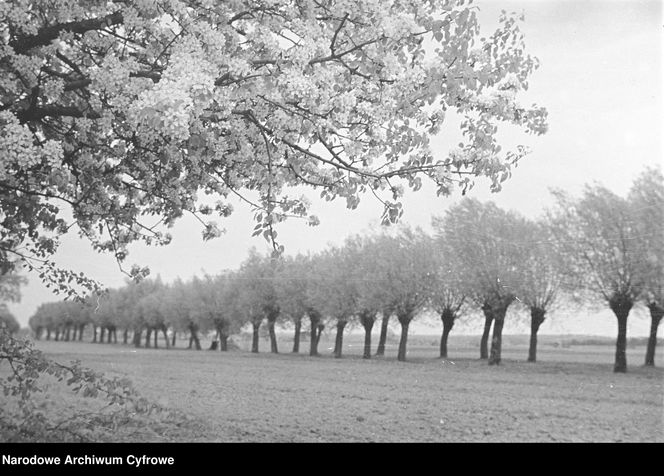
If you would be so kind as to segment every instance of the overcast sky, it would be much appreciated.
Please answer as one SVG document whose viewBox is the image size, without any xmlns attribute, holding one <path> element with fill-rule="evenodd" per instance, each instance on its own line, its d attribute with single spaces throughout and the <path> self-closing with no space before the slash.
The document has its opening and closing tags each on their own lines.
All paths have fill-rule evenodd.
<svg viewBox="0 0 664 476">
<path fill-rule="evenodd" d="M 469 194 L 482 200 L 491 199 L 502 207 L 514 209 L 530 217 L 536 216 L 552 203 L 549 188 L 562 188 L 573 194 L 579 193 L 585 183 L 598 181 L 622 196 L 626 193 L 633 179 L 645 166 L 661 164 L 663 155 L 662 76 L 663 31 L 662 4 L 660 0 L 627 1 L 539 0 L 520 1 L 476 0 L 483 34 L 488 34 L 495 28 L 501 10 L 525 12 L 524 30 L 528 51 L 539 58 L 541 66 L 532 77 L 523 104 L 535 102 L 546 107 L 549 113 L 549 132 L 543 137 L 519 136 L 519 142 L 530 146 L 533 152 L 518 165 L 500 193 L 491 194 L 486 183 L 479 182 Z M 160 275 L 167 282 L 179 276 L 185 279 L 204 272 L 213 274 L 223 269 L 236 268 L 246 256 L 249 248 L 267 249 L 264 240 L 250 237 L 254 225 L 250 209 L 238 204 L 233 215 L 221 223 L 228 231 L 220 238 L 206 243 L 202 241 L 200 224 L 186 216 L 172 229 L 173 241 L 167 248 L 130 247 L 127 269 L 134 263 L 150 266 L 153 276 Z M 309 192 L 314 211 L 322 221 L 318 227 L 308 227 L 304 222 L 293 221 L 278 228 L 279 239 L 289 253 L 321 250 L 329 243 L 340 243 L 349 235 L 377 229 L 383 207 L 372 196 L 366 196 L 357 210 L 348 211 L 344 202 L 316 203 L 316 192 Z M 111 287 L 121 286 L 125 278 L 112 257 L 96 254 L 87 243 L 73 236 L 65 238 L 55 259 L 59 265 L 83 272 Z M 552 316 L 541 328 L 541 333 L 585 333 L 615 336 L 615 319 L 609 310 L 597 314 Z M 441 215 L 448 206 L 459 199 L 459 194 L 444 198 L 436 197 L 433 187 L 424 187 L 421 191 L 409 194 L 404 201 L 404 223 L 429 228 L 432 215 Z M 23 302 L 9 306 L 23 326 L 40 303 L 57 299 L 34 277 L 28 276 L 30 282 L 23 290 Z M 646 336 L 648 327 L 646 313 L 638 311 L 630 320 L 628 336 Z M 507 319 L 504 333 L 525 332 L 527 328 Z M 481 333 L 481 328 L 468 328 L 468 333 Z"/>
</svg>

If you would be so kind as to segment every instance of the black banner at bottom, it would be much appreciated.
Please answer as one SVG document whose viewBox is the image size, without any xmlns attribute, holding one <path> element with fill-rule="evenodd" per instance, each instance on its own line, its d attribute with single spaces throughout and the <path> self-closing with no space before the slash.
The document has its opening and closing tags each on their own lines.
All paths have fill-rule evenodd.
<svg viewBox="0 0 664 476">
<path fill-rule="evenodd" d="M 537 466 L 556 470 L 585 469 L 597 470 L 607 464 L 615 469 L 617 462 L 614 457 L 617 450 L 631 469 L 635 469 L 638 461 L 649 461 L 644 457 L 647 453 L 652 457 L 660 452 L 662 444 L 508 444 L 402 443 L 164 443 L 93 443 L 87 444 L 41 443 L 0 443 L 0 475 L 45 473 L 54 474 L 69 474 L 80 471 L 90 475 L 108 472 L 124 474 L 165 474 L 206 472 L 212 467 L 214 473 L 247 470 L 252 474 L 262 470 L 271 472 L 285 470 L 290 473 L 318 471 L 329 472 L 369 471 L 373 474 L 393 471 L 400 467 L 409 473 L 425 471 L 430 474 L 432 467 L 448 466 L 474 472 L 481 470 L 509 469 L 510 474 L 518 473 L 520 468 L 532 473 L 532 461 L 537 462 Z"/>
</svg>

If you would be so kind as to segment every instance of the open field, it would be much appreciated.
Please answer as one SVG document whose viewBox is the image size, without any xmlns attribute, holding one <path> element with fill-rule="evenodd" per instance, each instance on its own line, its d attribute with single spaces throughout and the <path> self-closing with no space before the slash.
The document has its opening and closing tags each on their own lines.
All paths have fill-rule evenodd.
<svg viewBox="0 0 664 476">
<path fill-rule="evenodd" d="M 281 342 L 283 355 L 253 354 L 240 350 L 225 352 L 131 348 L 127 346 L 39 341 L 36 346 L 58 361 L 81 360 L 84 365 L 115 375 L 129 376 L 144 395 L 167 406 L 180 409 L 199 422 L 196 434 L 169 436 L 184 441 L 252 441 L 268 442 L 415 441 L 430 442 L 483 441 L 605 441 L 664 442 L 664 371 L 660 351 L 657 368 L 642 368 L 644 348 L 628 348 L 628 374 L 612 373 L 613 347 L 604 346 L 541 347 L 537 365 L 524 362 L 527 348 L 505 347 L 503 365 L 493 368 L 477 358 L 477 346 L 460 347 L 467 342 L 462 336 L 450 342 L 451 361 L 436 359 L 435 337 L 413 338 L 407 362 L 396 362 L 394 349 L 388 348 L 387 357 L 361 360 L 359 343 L 350 338 L 342 360 L 329 356 L 330 341 L 321 341 L 322 357 L 289 354 L 290 344 Z"/>
</svg>

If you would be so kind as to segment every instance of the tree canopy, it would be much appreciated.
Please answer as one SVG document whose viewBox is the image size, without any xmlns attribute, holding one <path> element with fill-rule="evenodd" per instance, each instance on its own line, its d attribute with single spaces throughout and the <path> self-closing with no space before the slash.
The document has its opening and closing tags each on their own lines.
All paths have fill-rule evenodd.
<svg viewBox="0 0 664 476">
<path fill-rule="evenodd" d="M 197 0 L 110 0 L 85 2 L 13 0 L 0 5 L 0 190 L 0 259 L 4 268 L 14 267 L 13 256 L 57 286 L 69 278 L 90 285 L 82 276 L 58 269 L 48 258 L 57 249 L 59 237 L 73 229 L 91 241 L 95 249 L 112 253 L 121 264 L 127 256 L 127 244 L 137 240 L 166 245 L 171 239 L 165 228 L 185 213 L 192 213 L 202 222 L 204 239 L 218 236 L 222 230 L 207 215 L 231 214 L 230 196 L 239 196 L 255 210 L 256 229 L 280 251 L 273 225 L 289 217 L 302 217 L 316 225 L 318 218 L 309 214 L 307 198 L 288 195 L 290 186 L 311 186 L 325 199 L 345 198 L 348 208 L 355 209 L 363 192 L 371 191 L 385 204 L 384 222 L 399 219 L 404 184 L 417 191 L 425 176 L 436 182 L 439 194 L 447 195 L 456 182 L 467 190 L 476 176 L 488 176 L 495 191 L 527 148 L 503 151 L 497 141 L 498 125 L 511 124 L 530 134 L 546 132 L 546 110 L 536 105 L 522 106 L 517 99 L 539 62 L 526 53 L 518 18 L 502 14 L 497 31 L 481 35 L 475 8 L 463 0 L 339 1 L 278 0 L 214 2 Z M 429 141 L 445 124 L 446 112 L 460 117 L 461 143 L 446 154 L 436 155 Z M 137 277 L 148 272 L 136 266 L 129 273 Z M 214 195 L 200 202 L 199 193 Z"/>
</svg>

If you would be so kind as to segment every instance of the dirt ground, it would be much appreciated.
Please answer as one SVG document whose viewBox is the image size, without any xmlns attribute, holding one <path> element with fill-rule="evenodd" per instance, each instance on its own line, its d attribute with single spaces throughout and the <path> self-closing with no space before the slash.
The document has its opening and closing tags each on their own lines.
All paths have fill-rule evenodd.
<svg viewBox="0 0 664 476">
<path fill-rule="evenodd" d="M 252 354 L 242 350 L 224 352 L 153 349 L 136 349 L 121 345 L 51 342 L 39 342 L 37 346 L 58 361 L 82 360 L 83 365 L 132 379 L 136 387 L 151 399 L 182 410 L 200 422 L 200 434 L 182 441 L 248 442 L 664 442 L 664 373 L 660 354 L 657 368 L 643 368 L 644 348 L 628 349 L 628 374 L 612 373 L 613 348 L 605 346 L 540 347 L 538 364 L 526 363 L 527 348 L 504 348 L 503 364 L 491 367 L 478 359 L 476 347 L 460 347 L 450 340 L 450 360 L 436 359 L 435 339 L 411 344 L 407 362 L 396 362 L 396 349 L 388 348 L 387 357 L 362 360 L 360 343 L 348 343 L 342 360 L 331 358 L 328 342 L 321 342 L 321 358 L 306 355 L 290 354 L 290 344 L 282 343 L 282 355 Z"/>
</svg>

